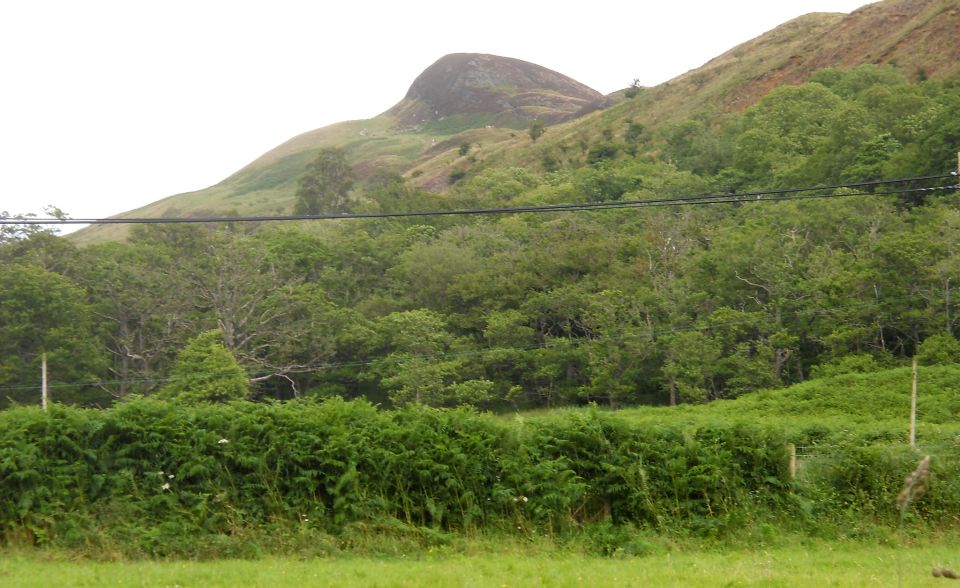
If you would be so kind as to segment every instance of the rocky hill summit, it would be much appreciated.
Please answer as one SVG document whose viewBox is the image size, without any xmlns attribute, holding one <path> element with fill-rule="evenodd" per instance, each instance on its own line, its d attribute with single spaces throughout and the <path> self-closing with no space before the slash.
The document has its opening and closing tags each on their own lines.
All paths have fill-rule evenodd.
<svg viewBox="0 0 960 588">
<path fill-rule="evenodd" d="M 537 118 L 547 125 L 564 121 L 604 105 L 603 95 L 587 86 L 561 74 L 538 65 L 517 59 L 484 54 L 466 53 L 455 53 L 443 57 L 423 71 L 413 82 L 403 100 L 386 113 L 397 117 L 400 125 L 414 126 L 455 117 L 486 118 L 489 123 L 498 126 L 524 127 Z"/>
</svg>

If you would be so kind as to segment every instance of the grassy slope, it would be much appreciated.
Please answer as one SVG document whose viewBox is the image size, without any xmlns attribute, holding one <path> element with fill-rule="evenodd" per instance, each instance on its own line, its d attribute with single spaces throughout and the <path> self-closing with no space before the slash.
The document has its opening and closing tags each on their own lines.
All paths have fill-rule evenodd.
<svg viewBox="0 0 960 588">
<path fill-rule="evenodd" d="M 760 423 L 782 427 L 795 442 L 802 445 L 829 444 L 851 440 L 856 443 L 903 443 L 907 441 L 910 406 L 911 368 L 903 367 L 872 373 L 842 375 L 808 381 L 782 389 L 759 391 L 734 399 L 717 401 L 704 405 L 685 404 L 674 407 L 640 407 L 618 411 L 618 415 L 639 424 L 686 424 L 694 427 L 698 424 L 720 420 L 726 422 Z M 918 382 L 918 444 L 940 445 L 960 432 L 960 365 L 920 367 Z"/>
<path fill-rule="evenodd" d="M 446 187 L 449 170 L 465 160 L 458 154 L 461 143 L 471 143 L 470 156 L 482 160 L 489 145 L 508 140 L 516 132 L 503 128 L 470 128 L 474 121 L 447 119 L 444 125 L 438 124 L 418 130 L 395 129 L 393 119 L 385 114 L 372 119 L 343 122 L 300 135 L 275 148 L 218 184 L 202 190 L 172 196 L 116 216 L 123 217 L 150 217 L 223 214 L 236 215 L 283 215 L 292 213 L 298 177 L 321 148 L 336 146 L 345 149 L 360 178 L 377 169 L 390 169 L 408 174 L 416 168 L 421 174 L 419 182 L 439 191 Z M 125 238 L 130 228 L 124 225 L 98 225 L 83 230 L 69 236 L 76 244 L 83 245 Z"/>
</svg>

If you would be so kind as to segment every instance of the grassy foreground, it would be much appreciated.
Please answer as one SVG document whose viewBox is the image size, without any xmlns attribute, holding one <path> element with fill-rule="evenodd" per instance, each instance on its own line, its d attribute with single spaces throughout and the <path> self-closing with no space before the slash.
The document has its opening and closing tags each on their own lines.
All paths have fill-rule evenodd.
<svg viewBox="0 0 960 588">
<path fill-rule="evenodd" d="M 315 559 L 303 560 L 272 558 L 257 560 L 101 562 L 77 562 L 39 556 L 9 553 L 0 558 L 0 584 L 8 588 L 35 586 L 172 586 L 188 587 L 247 586 L 293 587 L 320 586 L 418 586 L 682 586 L 686 587 L 749 586 L 940 586 L 946 582 L 931 575 L 933 565 L 960 569 L 960 540 L 902 548 L 847 542 L 824 542 L 750 551 L 710 551 L 670 552 L 661 555 L 626 559 L 586 557 L 578 554 L 521 555 L 513 554 L 456 555 L 428 554 L 421 557 Z"/>
</svg>

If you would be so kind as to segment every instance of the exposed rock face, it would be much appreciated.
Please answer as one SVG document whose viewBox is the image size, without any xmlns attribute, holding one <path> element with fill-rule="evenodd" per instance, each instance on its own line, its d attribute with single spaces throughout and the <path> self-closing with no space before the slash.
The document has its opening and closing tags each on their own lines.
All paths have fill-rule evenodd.
<svg viewBox="0 0 960 588">
<path fill-rule="evenodd" d="M 398 117 L 403 125 L 414 125 L 458 115 L 490 115 L 491 122 L 524 125 L 538 118 L 546 124 L 558 122 L 583 113 L 586 107 L 603 104 L 603 96 L 598 92 L 566 76 L 540 66 L 516 59 L 483 54 L 458 53 L 445 56 L 429 67 L 415 79 L 403 101 L 387 112 Z"/>
</svg>

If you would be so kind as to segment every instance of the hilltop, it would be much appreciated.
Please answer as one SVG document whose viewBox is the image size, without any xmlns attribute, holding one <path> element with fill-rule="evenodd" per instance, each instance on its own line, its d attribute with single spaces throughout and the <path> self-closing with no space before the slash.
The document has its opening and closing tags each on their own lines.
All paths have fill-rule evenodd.
<svg viewBox="0 0 960 588">
<path fill-rule="evenodd" d="M 401 125 L 415 126 L 442 121 L 450 117 L 467 117 L 474 115 L 488 119 L 488 125 L 524 128 L 537 119 L 549 124 L 557 123 L 571 118 L 591 107 L 597 108 L 603 104 L 603 96 L 598 92 L 572 79 L 540 66 L 517 59 L 478 54 L 459 53 L 445 56 L 432 65 L 416 78 L 403 100 L 386 113 L 396 118 Z"/>
</svg>

